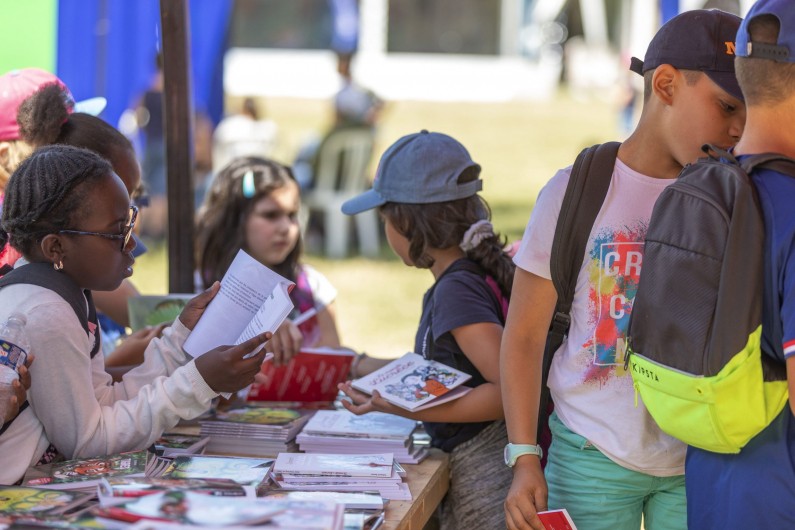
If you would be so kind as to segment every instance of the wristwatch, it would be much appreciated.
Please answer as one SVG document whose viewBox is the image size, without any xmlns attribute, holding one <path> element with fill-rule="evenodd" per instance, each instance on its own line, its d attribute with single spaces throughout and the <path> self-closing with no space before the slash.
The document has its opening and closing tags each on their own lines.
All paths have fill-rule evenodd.
<svg viewBox="0 0 795 530">
<path fill-rule="evenodd" d="M 518 444 L 508 443 L 504 449 L 504 461 L 507 466 L 512 467 L 515 465 L 516 461 L 520 456 L 527 455 L 533 455 L 538 456 L 540 460 L 543 456 L 543 451 L 540 445 L 524 444 Z"/>
</svg>

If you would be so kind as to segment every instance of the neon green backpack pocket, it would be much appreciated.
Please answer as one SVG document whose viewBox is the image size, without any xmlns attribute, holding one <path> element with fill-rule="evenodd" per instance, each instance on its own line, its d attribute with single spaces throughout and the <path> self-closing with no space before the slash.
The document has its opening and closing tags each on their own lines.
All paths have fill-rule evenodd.
<svg viewBox="0 0 795 530">
<path fill-rule="evenodd" d="M 663 431 L 689 445 L 717 453 L 738 453 L 747 442 L 771 423 L 788 402 L 787 381 L 764 381 L 760 346 L 761 326 L 750 336 L 746 348 L 736 355 L 714 376 L 695 376 L 663 365 L 635 352 L 631 353 L 630 366 L 634 385 L 648 411 Z"/>
</svg>

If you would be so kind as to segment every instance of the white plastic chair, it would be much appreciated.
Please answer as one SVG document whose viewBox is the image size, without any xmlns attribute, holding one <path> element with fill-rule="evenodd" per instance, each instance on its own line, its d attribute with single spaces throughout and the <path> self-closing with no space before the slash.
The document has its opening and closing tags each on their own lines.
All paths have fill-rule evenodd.
<svg viewBox="0 0 795 530">
<path fill-rule="evenodd" d="M 369 188 L 370 184 L 366 171 L 372 154 L 374 138 L 374 132 L 368 128 L 340 129 L 332 133 L 324 140 L 319 149 L 313 188 L 304 192 L 303 201 L 309 212 L 322 212 L 324 219 L 324 242 L 325 254 L 332 258 L 341 258 L 347 255 L 349 247 L 350 221 L 355 222 L 361 254 L 372 258 L 379 254 L 379 220 L 376 210 L 370 210 L 354 216 L 347 216 L 341 212 L 341 204 Z"/>
</svg>

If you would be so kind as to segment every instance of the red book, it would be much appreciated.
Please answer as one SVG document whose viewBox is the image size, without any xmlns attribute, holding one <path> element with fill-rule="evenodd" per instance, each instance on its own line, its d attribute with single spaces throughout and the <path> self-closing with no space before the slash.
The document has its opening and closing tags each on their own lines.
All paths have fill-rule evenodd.
<svg viewBox="0 0 795 530">
<path fill-rule="evenodd" d="M 537 513 L 542 522 L 546 530 L 577 530 L 576 526 L 565 508 L 557 510 L 553 510 Z"/>
<path fill-rule="evenodd" d="M 262 371 L 269 381 L 264 384 L 254 383 L 247 398 L 251 401 L 304 402 L 334 401 L 338 393 L 337 384 L 347 380 L 352 362 L 356 355 L 352 350 L 337 348 L 306 348 L 293 357 L 287 365 L 276 366 L 271 361 L 263 364 Z"/>
</svg>

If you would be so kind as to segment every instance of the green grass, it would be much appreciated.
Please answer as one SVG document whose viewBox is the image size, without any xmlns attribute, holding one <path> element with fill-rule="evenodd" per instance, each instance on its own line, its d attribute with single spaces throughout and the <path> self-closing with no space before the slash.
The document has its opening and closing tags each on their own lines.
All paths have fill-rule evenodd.
<svg viewBox="0 0 795 530">
<path fill-rule="evenodd" d="M 615 111 L 609 104 L 575 100 L 562 93 L 551 100 L 542 102 L 478 103 L 390 102 L 385 110 L 379 127 L 371 173 L 375 170 L 378 155 L 400 136 L 423 129 L 447 133 L 460 140 L 483 169 L 484 188 L 483 195 L 491 205 L 495 227 L 512 241 L 521 237 L 537 194 L 557 169 L 571 164 L 579 150 L 588 145 L 617 137 Z M 430 272 L 406 267 L 385 247 L 380 260 L 357 258 L 334 261 L 315 255 L 307 255 L 305 260 L 326 275 L 339 291 L 337 304 L 338 324 L 343 341 L 351 347 L 376 356 L 396 356 L 412 349 L 420 313 L 422 294 L 433 283 Z M 261 103 L 268 116 L 279 124 L 280 142 L 275 157 L 288 164 L 307 133 L 324 131 L 331 114 L 330 102 L 287 99 L 271 99 Z M 158 293 L 167 291 L 166 252 L 161 248 L 154 248 L 139 260 L 133 280 L 143 293 Z"/>
</svg>

